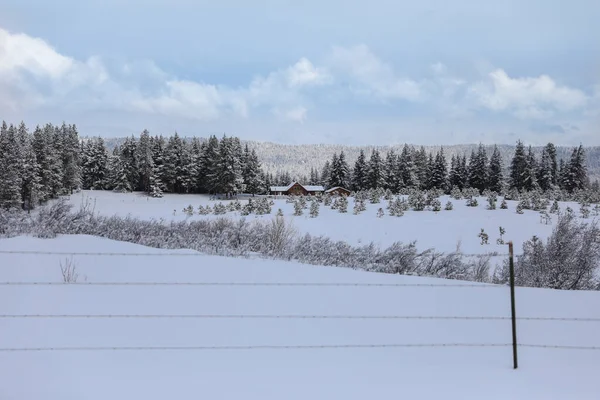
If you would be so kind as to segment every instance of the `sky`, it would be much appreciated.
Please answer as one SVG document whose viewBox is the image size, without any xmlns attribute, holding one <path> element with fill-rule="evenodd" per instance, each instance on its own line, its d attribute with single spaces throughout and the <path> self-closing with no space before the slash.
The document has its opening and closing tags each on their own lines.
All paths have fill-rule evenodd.
<svg viewBox="0 0 600 400">
<path fill-rule="evenodd" d="M 600 145 L 600 2 L 596 0 L 453 0 L 423 0 L 406 2 L 398 0 L 302 0 L 209 1 L 199 0 L 70 0 L 3 0 L 0 4 L 0 119 L 15 123 L 24 120 L 29 127 L 44 123 L 76 123 L 81 135 L 126 136 L 148 129 L 153 134 L 180 134 L 185 136 L 234 135 L 243 139 L 295 144 L 330 143 L 357 145 L 493 143 L 514 144 L 518 138 L 530 144 Z"/>
</svg>

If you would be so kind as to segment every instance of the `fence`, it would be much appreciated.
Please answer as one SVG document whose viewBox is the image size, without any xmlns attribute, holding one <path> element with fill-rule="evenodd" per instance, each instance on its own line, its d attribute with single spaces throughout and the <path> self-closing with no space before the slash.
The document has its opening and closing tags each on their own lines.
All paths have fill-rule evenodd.
<svg viewBox="0 0 600 400">
<path fill-rule="evenodd" d="M 517 342 L 517 321 L 556 321 L 574 323 L 600 323 L 600 318 L 517 316 L 514 280 L 514 267 L 512 249 L 512 243 L 509 243 L 510 293 L 511 316 L 479 316 L 463 315 L 449 316 L 427 315 L 361 315 L 339 314 L 222 314 L 0 314 L 0 319 L 72 319 L 80 320 L 99 319 L 195 319 L 210 320 L 225 319 L 248 320 L 430 320 L 477 321 L 511 321 L 512 343 L 409 343 L 292 345 L 229 345 L 217 346 L 209 345 L 187 346 L 99 346 L 95 347 L 83 346 L 61 347 L 0 347 L 0 352 L 96 351 L 201 351 L 282 350 L 337 349 L 417 348 L 486 347 L 512 347 L 514 368 L 518 368 L 517 357 L 518 347 L 594 351 L 600 350 L 600 346 L 554 345 Z M 1 281 L 0 287 L 40 286 L 66 287 L 73 286 L 148 286 L 247 287 L 288 287 L 292 288 L 327 287 L 382 288 L 421 288 L 452 289 L 465 288 L 481 290 L 507 290 L 505 286 L 480 283 L 466 283 L 450 281 L 443 283 L 395 283 L 341 282 L 274 282 L 198 281 L 194 282 L 176 281 L 124 281 L 65 282 L 43 281 Z M 31 251 L 3 250 L 0 254 L 81 256 L 106 257 L 184 257 L 205 256 L 199 253 L 183 253 L 173 252 L 157 253 L 76 252 Z M 492 254 L 491 256 L 506 257 L 502 254 Z"/>
</svg>

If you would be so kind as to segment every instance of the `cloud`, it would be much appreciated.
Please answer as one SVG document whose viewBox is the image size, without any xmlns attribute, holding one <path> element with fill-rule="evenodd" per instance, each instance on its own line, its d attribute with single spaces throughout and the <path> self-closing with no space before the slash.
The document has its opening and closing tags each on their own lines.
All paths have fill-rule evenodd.
<svg viewBox="0 0 600 400">
<path fill-rule="evenodd" d="M 411 101 L 419 101 L 423 95 L 419 83 L 411 79 L 398 77 L 392 67 L 374 55 L 365 44 L 347 48 L 336 46 L 332 47 L 332 52 L 328 59 L 331 68 L 339 73 L 351 82 L 349 86 L 356 93 L 362 96 L 368 96 L 378 100 L 388 100 L 399 99 Z"/>
<path fill-rule="evenodd" d="M 379 57 L 366 44 L 348 47 L 333 46 L 321 59 L 298 58 L 296 62 L 255 76 L 246 83 L 238 86 L 182 78 L 161 68 L 151 60 L 129 60 L 125 62 L 94 56 L 81 61 L 59 52 L 44 40 L 19 33 L 11 33 L 0 28 L 0 107 L 4 118 L 27 118 L 35 113 L 54 118 L 72 118 L 84 115 L 96 120 L 116 115 L 136 121 L 160 121 L 163 125 L 210 126 L 212 130 L 235 126 L 251 131 L 262 124 L 273 122 L 279 136 L 283 129 L 300 129 L 312 135 L 353 135 L 364 141 L 364 132 L 388 124 L 393 125 L 404 118 L 414 125 L 401 124 L 402 132 L 391 128 L 388 137 L 396 138 L 408 131 L 420 140 L 428 127 L 430 136 L 452 134 L 452 138 L 473 138 L 504 134 L 508 131 L 542 135 L 561 135 L 579 138 L 598 135 L 594 123 L 600 115 L 600 86 L 584 91 L 563 85 L 546 75 L 534 77 L 508 75 L 503 69 L 491 68 L 477 82 L 466 78 L 440 61 L 426 66 L 418 79 L 404 75 L 401 71 Z M 351 124 L 361 120 L 362 135 Z M 324 131 L 313 130 L 321 121 Z M 318 118 L 312 119 L 312 110 L 317 110 Z M 574 123 L 582 130 L 577 134 Z"/>
<path fill-rule="evenodd" d="M 487 80 L 470 85 L 469 92 L 478 105 L 493 111 L 510 111 L 516 116 L 524 119 L 531 118 L 535 119 L 546 118 L 558 112 L 566 112 L 583 108 L 588 101 L 587 95 L 580 90 L 558 85 L 553 79 L 546 75 L 542 75 L 538 77 L 512 78 L 502 69 L 496 69 L 488 74 Z"/>
</svg>

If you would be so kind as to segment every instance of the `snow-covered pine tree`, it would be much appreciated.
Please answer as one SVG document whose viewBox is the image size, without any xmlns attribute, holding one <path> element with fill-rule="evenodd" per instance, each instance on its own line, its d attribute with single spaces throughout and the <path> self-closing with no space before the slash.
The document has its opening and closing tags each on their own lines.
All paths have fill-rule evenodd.
<svg viewBox="0 0 600 400">
<path fill-rule="evenodd" d="M 63 146 L 63 142 L 60 128 L 47 124 L 50 147 L 49 148 L 50 154 L 48 155 L 50 172 L 49 180 L 50 198 L 56 198 L 65 192 L 63 184 L 63 179 L 64 173 L 62 155 L 64 151 Z"/>
<path fill-rule="evenodd" d="M 352 176 L 352 180 L 351 189 L 355 191 L 363 190 L 367 188 L 367 167 L 366 158 L 363 150 L 361 150 L 357 159 L 355 163 Z"/>
<path fill-rule="evenodd" d="M 21 194 L 22 186 L 22 164 L 21 151 L 17 137 L 17 132 L 13 125 L 7 126 L 4 121 L 0 128 L 0 207 L 6 209 L 22 207 L 22 198 Z"/>
<path fill-rule="evenodd" d="M 501 155 L 496 145 L 494 147 L 490 160 L 488 174 L 488 181 L 487 188 L 492 191 L 498 193 L 502 193 L 504 188 L 503 168 Z"/>
<path fill-rule="evenodd" d="M 247 160 L 245 182 L 246 186 L 246 191 L 254 195 L 264 192 L 265 184 L 262 175 L 262 168 L 255 149 L 252 149 L 249 156 Z"/>
<path fill-rule="evenodd" d="M 41 187 L 39 173 L 39 169 L 32 143 L 32 137 L 27 130 L 24 123 L 21 123 L 18 130 L 19 141 L 19 145 L 21 149 L 21 157 L 22 161 L 21 170 L 21 196 L 23 207 L 28 211 L 35 207 L 39 202 L 39 194 Z"/>
<path fill-rule="evenodd" d="M 328 187 L 331 176 L 331 169 L 332 167 L 330 162 L 326 161 L 323 167 L 321 175 L 321 185 L 327 189 Z M 290 182 L 285 183 L 289 185 Z"/>
<path fill-rule="evenodd" d="M 62 187 L 66 193 L 73 193 L 73 190 L 81 187 L 80 151 L 80 143 L 77 130 L 75 125 L 67 126 L 64 121 L 60 129 L 62 154 L 61 153 L 63 177 Z"/>
<path fill-rule="evenodd" d="M 138 163 L 139 180 L 138 187 L 143 191 L 147 193 L 153 192 L 151 185 L 152 177 L 154 173 L 154 166 L 152 142 L 148 131 L 145 128 L 140 135 L 140 136 L 136 150 L 136 156 Z"/>
<path fill-rule="evenodd" d="M 577 190 L 581 190 L 585 188 L 587 184 L 587 168 L 585 158 L 585 151 L 582 145 L 581 145 L 573 149 L 571 157 L 566 167 L 565 182 L 565 188 L 570 194 Z"/>
<path fill-rule="evenodd" d="M 510 186 L 520 191 L 525 190 L 527 186 L 526 180 L 526 176 L 528 167 L 528 162 L 527 157 L 523 143 L 519 140 L 517 143 L 513 157 L 511 162 L 510 171 Z"/>
<path fill-rule="evenodd" d="M 477 152 L 473 151 L 471 154 L 468 170 L 469 168 L 469 186 L 476 189 L 481 193 L 487 188 L 488 176 L 487 178 L 488 165 L 488 161 L 486 151 L 484 146 L 480 143 L 478 147 Z"/>
<path fill-rule="evenodd" d="M 386 157 L 383 168 L 384 178 L 385 184 L 384 189 L 388 190 L 394 193 L 398 193 L 402 186 L 401 183 L 401 174 L 398 173 L 399 168 L 398 165 L 398 157 L 394 151 L 391 150 L 387 152 Z"/>
<path fill-rule="evenodd" d="M 531 146 L 528 146 L 528 152 L 526 158 L 527 163 L 523 178 L 525 186 L 524 189 L 528 191 L 531 191 L 539 188 L 536 175 L 537 175 L 537 161 L 534 153 Z"/>
<path fill-rule="evenodd" d="M 203 186 L 208 193 L 216 193 L 220 190 L 219 185 L 219 173 L 220 159 L 219 150 L 220 144 L 219 140 L 215 135 L 211 135 L 208 140 L 202 155 L 203 155 L 199 172 L 203 177 Z"/>
<path fill-rule="evenodd" d="M 374 149 L 372 153 L 368 164 L 367 175 L 368 188 L 373 189 L 381 188 L 385 187 L 385 178 L 384 174 L 383 165 L 380 154 L 378 150 Z"/>
<path fill-rule="evenodd" d="M 411 149 L 406 143 L 403 147 L 402 151 L 398 158 L 398 172 L 401 177 L 401 188 L 419 188 L 419 178 L 415 164 L 414 159 L 414 149 Z"/>
<path fill-rule="evenodd" d="M 127 189 L 125 190 L 136 190 L 139 180 L 137 153 L 137 141 L 133 135 L 127 138 L 120 147 L 121 155 L 120 153 L 121 162 L 121 166 L 128 182 Z"/>
<path fill-rule="evenodd" d="M 348 187 L 349 169 L 345 156 L 344 152 L 342 151 L 339 156 L 334 153 L 331 165 L 331 169 L 329 178 L 328 187 Z"/>
<path fill-rule="evenodd" d="M 81 159 L 82 165 L 82 185 L 84 189 L 95 189 L 99 190 L 104 189 L 107 183 L 108 163 L 108 156 L 104 141 L 101 137 L 94 137 L 83 143 Z"/>
<path fill-rule="evenodd" d="M 415 166 L 416 173 L 418 178 L 419 188 L 422 190 L 427 190 L 429 182 L 428 181 L 429 171 L 427 154 L 425 149 L 422 145 L 418 151 L 414 150 L 413 155 L 413 159 Z"/>
<path fill-rule="evenodd" d="M 430 182 L 430 187 L 433 189 L 437 189 L 441 190 L 445 192 L 448 188 L 447 170 L 446 159 L 444 155 L 443 148 L 441 148 L 439 152 L 436 154 L 431 173 Z"/>
</svg>

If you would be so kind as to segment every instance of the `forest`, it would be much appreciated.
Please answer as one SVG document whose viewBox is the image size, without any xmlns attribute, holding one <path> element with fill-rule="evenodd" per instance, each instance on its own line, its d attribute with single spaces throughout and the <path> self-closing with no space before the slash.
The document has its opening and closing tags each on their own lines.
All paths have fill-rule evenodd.
<svg viewBox="0 0 600 400">
<path fill-rule="evenodd" d="M 80 189 L 127 191 L 142 191 L 159 198 L 164 193 L 208 193 L 230 195 L 240 193 L 265 194 L 271 185 L 287 185 L 293 180 L 326 187 L 342 186 L 357 191 L 372 189 L 382 189 L 397 193 L 410 189 L 430 190 L 435 189 L 449 193 L 453 189 L 475 188 L 481 192 L 491 191 L 501 194 L 508 190 L 525 191 L 559 191 L 570 193 L 588 189 L 598 190 L 598 181 L 590 182 L 587 172 L 585 149 L 582 145 L 573 148 L 569 159 L 558 158 L 556 148 L 552 143 L 546 144 L 539 157 L 519 140 L 509 166 L 505 166 L 497 146 L 489 156 L 485 146 L 481 145 L 469 155 L 452 155 L 449 164 L 442 146 L 436 153 L 426 151 L 424 147 L 404 146 L 400 153 L 390 150 L 384 155 L 374 148 L 368 156 L 362 150 L 353 166 L 349 164 L 343 151 L 326 161 L 321 169 L 312 168 L 309 177 L 295 176 L 288 172 L 273 173 L 264 171 L 256 150 L 243 145 L 239 138 L 230 136 L 184 139 L 176 133 L 166 139 L 163 135 L 153 136 L 145 129 L 138 137 L 128 137 L 109 151 L 103 137 L 81 138 L 76 126 L 67 124 L 36 126 L 32 133 L 22 121 L 18 126 L 4 122 L 0 128 L 0 207 L 30 209 L 49 200 Z"/>
</svg>

